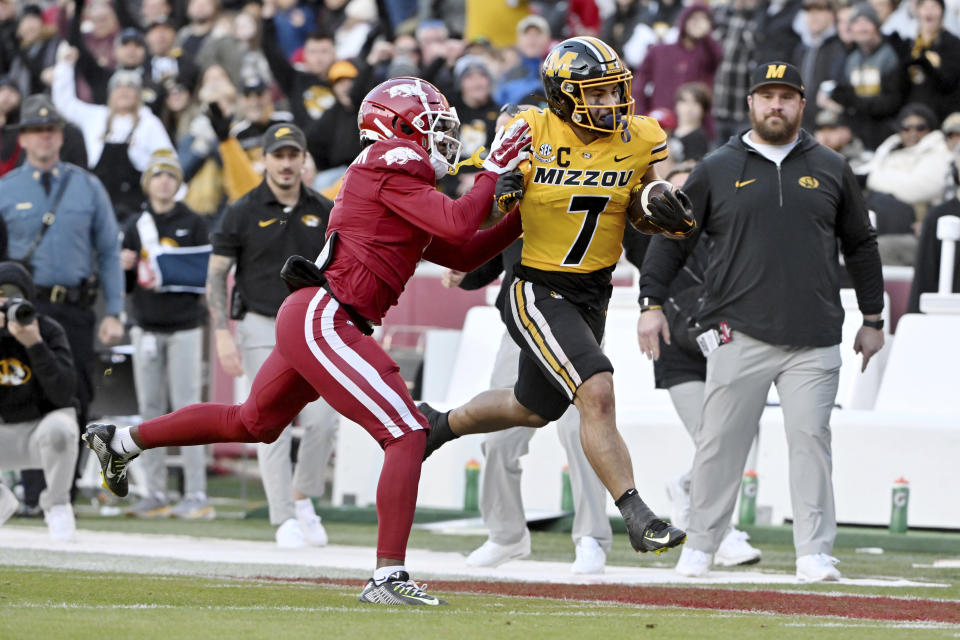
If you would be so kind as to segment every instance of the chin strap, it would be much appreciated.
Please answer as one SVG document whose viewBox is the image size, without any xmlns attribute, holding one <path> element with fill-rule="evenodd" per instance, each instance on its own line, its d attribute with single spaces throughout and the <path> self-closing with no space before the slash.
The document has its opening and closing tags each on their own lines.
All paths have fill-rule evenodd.
<svg viewBox="0 0 960 640">
<path fill-rule="evenodd" d="M 482 168 L 483 164 L 483 160 L 480 155 L 486 150 L 485 147 L 481 146 L 468 158 L 447 169 L 448 175 L 457 175 L 462 167 L 471 166 L 477 168 Z"/>
</svg>

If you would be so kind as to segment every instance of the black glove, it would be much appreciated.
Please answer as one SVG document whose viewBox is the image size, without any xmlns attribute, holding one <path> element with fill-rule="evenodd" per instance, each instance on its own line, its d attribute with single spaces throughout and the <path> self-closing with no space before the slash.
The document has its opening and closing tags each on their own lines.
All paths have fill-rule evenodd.
<svg viewBox="0 0 960 640">
<path fill-rule="evenodd" d="M 660 229 L 662 235 L 672 238 L 681 239 L 690 235 L 697 226 L 692 209 L 692 204 L 688 196 L 680 188 L 673 191 L 664 191 L 661 195 L 651 198 L 647 205 L 649 212 L 644 215 L 644 220 L 654 226 Z"/>
<path fill-rule="evenodd" d="M 495 188 L 495 198 L 498 208 L 502 213 L 506 214 L 513 210 L 516 205 L 523 196 L 524 192 L 524 176 L 522 172 L 518 170 L 504 172 L 498 177 Z"/>
<path fill-rule="evenodd" d="M 230 132 L 231 118 L 225 115 L 217 102 L 206 103 L 205 111 L 207 116 L 218 139 L 222 142 L 226 141 L 230 136 Z"/>
</svg>

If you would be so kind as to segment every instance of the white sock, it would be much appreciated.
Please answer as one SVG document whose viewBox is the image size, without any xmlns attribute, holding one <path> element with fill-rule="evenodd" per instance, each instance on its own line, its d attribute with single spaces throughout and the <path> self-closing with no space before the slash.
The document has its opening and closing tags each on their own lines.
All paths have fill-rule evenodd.
<svg viewBox="0 0 960 640">
<path fill-rule="evenodd" d="M 396 566 L 389 566 L 377 568 L 374 573 L 374 581 L 378 584 L 383 582 L 392 574 L 398 571 L 406 571 L 405 565 L 398 565 Z"/>
<path fill-rule="evenodd" d="M 308 517 L 317 515 L 316 514 L 313 503 L 310 498 L 299 499 L 294 501 L 295 508 L 295 512 L 300 516 Z"/>
<path fill-rule="evenodd" d="M 111 449 L 124 455 L 132 455 L 141 453 L 142 449 L 135 443 L 130 432 L 132 427 L 117 428 L 109 444 Z"/>
</svg>

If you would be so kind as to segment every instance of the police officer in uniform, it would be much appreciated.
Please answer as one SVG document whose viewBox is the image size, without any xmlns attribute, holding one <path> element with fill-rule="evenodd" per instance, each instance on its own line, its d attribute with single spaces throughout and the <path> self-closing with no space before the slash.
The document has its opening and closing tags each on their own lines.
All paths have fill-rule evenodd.
<svg viewBox="0 0 960 640">
<path fill-rule="evenodd" d="M 94 361 L 94 326 L 96 320 L 93 305 L 101 288 L 106 298 L 106 314 L 99 324 L 98 334 L 100 341 L 107 345 L 115 344 L 123 337 L 124 329 L 120 317 L 123 310 L 123 276 L 120 264 L 119 230 L 109 198 L 101 182 L 86 170 L 60 160 L 65 121 L 45 95 L 33 95 L 24 100 L 19 127 L 19 143 L 26 155 L 26 162 L 0 179 L 0 214 L 9 232 L 9 258 L 25 263 L 32 272 L 36 288 L 36 305 L 39 312 L 56 320 L 66 331 L 77 373 L 77 395 L 80 405 L 79 423 L 85 424 L 93 392 L 91 365 Z"/>
<path fill-rule="evenodd" d="M 20 125 L 19 141 L 26 154 L 26 162 L 0 179 L 0 212 L 8 229 L 10 258 L 26 262 L 37 287 L 37 309 L 58 321 L 66 330 L 79 375 L 78 392 L 84 417 L 93 393 L 90 365 L 94 360 L 94 332 L 95 316 L 92 306 L 100 288 L 106 297 L 106 314 L 99 325 L 98 337 L 106 345 L 117 343 L 123 337 L 123 325 L 119 318 L 123 308 L 123 277 L 120 265 L 119 231 L 109 199 L 101 181 L 85 170 L 60 160 L 64 121 L 46 96 L 36 95 L 25 99 Z"/>
<path fill-rule="evenodd" d="M 306 140 L 303 132 L 292 123 L 278 123 L 267 129 L 262 141 L 265 176 L 261 183 L 226 210 L 219 231 L 215 233 L 207 280 L 208 300 L 220 363 L 228 374 L 238 377 L 246 373 L 248 385 L 274 347 L 276 314 L 288 291 L 280 278 L 280 269 L 290 255 L 317 256 L 325 244 L 325 233 L 332 202 L 302 184 L 301 173 L 305 159 Z M 281 547 L 322 546 L 328 540 L 309 497 L 322 495 L 325 470 L 332 450 L 337 420 L 335 412 L 321 399 L 306 406 L 298 421 L 304 429 L 295 473 L 291 470 L 290 451 L 292 438 L 290 430 L 284 430 L 276 442 L 258 445 L 258 458 L 269 505 L 271 523 L 279 528 L 275 538 Z M 236 342 L 228 327 L 226 276 L 235 264 L 236 271 L 229 316 L 238 320 Z"/>
</svg>

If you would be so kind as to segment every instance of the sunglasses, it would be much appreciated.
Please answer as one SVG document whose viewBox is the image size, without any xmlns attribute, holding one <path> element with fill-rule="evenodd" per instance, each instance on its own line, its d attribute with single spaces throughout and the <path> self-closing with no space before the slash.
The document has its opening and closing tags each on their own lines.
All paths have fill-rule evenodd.
<svg viewBox="0 0 960 640">
<path fill-rule="evenodd" d="M 901 131 L 911 131 L 922 132 L 929 131 L 929 126 L 925 124 L 920 124 L 908 125 L 904 124 L 899 127 Z"/>
</svg>

